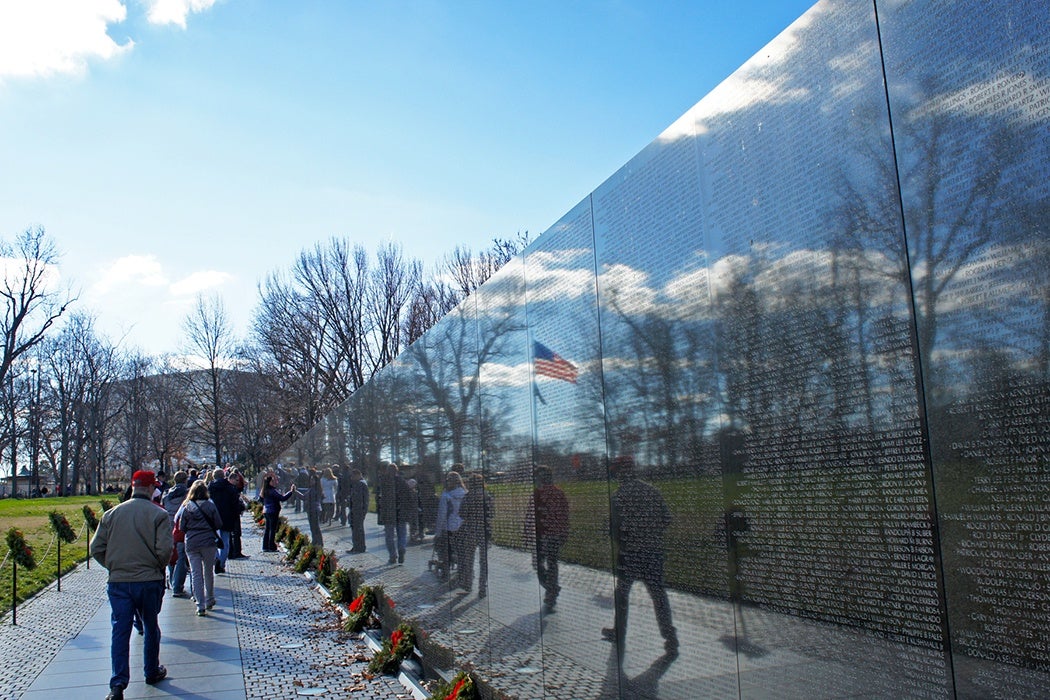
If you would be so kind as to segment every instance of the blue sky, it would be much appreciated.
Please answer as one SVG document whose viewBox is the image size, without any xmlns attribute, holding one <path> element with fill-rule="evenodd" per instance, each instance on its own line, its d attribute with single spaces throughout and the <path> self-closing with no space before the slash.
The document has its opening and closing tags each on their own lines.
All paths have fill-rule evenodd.
<svg viewBox="0 0 1050 700">
<path fill-rule="evenodd" d="M 221 0 L 0 0 L 0 237 L 10 239 L 29 226 L 43 225 L 64 251 L 60 277 L 81 291 L 77 308 L 96 314 L 100 332 L 155 355 L 179 349 L 181 322 L 198 292 L 222 294 L 239 334 L 246 332 L 259 280 L 271 271 L 289 268 L 300 250 L 332 236 L 348 237 L 373 251 L 379 241 L 397 240 L 409 255 L 432 263 L 459 244 L 478 249 L 527 229 L 535 238 L 808 8 L 810 0 L 662 1 L 404 2 Z"/>
</svg>

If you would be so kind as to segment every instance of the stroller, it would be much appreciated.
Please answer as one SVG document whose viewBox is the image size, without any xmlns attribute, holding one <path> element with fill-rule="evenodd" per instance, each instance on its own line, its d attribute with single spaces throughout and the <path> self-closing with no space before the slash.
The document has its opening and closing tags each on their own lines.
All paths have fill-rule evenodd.
<svg viewBox="0 0 1050 700">
<path fill-rule="evenodd" d="M 455 563 L 453 555 L 448 532 L 444 532 L 434 537 L 433 555 L 428 564 L 428 569 L 433 572 L 436 578 L 440 581 L 444 582 L 450 579 Z"/>
</svg>

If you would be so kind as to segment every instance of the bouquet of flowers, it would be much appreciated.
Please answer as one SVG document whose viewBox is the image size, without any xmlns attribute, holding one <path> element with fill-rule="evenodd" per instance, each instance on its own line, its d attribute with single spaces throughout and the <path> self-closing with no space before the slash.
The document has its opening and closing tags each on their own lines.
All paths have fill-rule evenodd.
<svg viewBox="0 0 1050 700">
<path fill-rule="evenodd" d="M 50 523 L 52 528 L 58 537 L 63 541 L 67 543 L 72 543 L 77 539 L 77 535 L 71 526 L 66 517 L 56 510 L 52 510 L 49 514 Z"/>
<path fill-rule="evenodd" d="M 11 528 L 7 533 L 6 540 L 12 558 L 17 565 L 27 570 L 32 570 L 36 568 L 36 563 L 33 551 L 26 541 L 23 533 L 19 530 L 15 528 Z"/>
<path fill-rule="evenodd" d="M 415 634 L 409 625 L 402 623 L 392 632 L 389 638 L 385 640 L 381 649 L 375 655 L 368 665 L 368 672 L 375 674 L 380 673 L 390 675 L 396 674 L 403 660 L 409 656 L 415 647 Z"/>
</svg>

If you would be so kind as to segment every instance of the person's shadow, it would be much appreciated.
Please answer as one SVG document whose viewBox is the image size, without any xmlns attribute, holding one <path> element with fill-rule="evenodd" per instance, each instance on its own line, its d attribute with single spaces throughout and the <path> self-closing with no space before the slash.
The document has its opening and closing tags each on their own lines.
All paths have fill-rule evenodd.
<svg viewBox="0 0 1050 700">
<path fill-rule="evenodd" d="M 598 697 L 603 698 L 658 698 L 658 685 L 660 680 L 678 656 L 677 652 L 671 655 L 667 653 L 655 659 L 651 665 L 641 673 L 632 678 L 622 672 L 617 650 L 615 644 L 610 654 L 603 686 Z"/>
</svg>

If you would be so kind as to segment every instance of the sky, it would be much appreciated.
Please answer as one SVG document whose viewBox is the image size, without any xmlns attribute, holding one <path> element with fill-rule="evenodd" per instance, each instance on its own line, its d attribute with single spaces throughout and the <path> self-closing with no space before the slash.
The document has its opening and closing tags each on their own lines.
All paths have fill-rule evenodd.
<svg viewBox="0 0 1050 700">
<path fill-rule="evenodd" d="M 300 251 L 338 236 L 375 250 L 381 242 L 398 242 L 407 256 L 434 264 L 458 245 L 476 250 L 526 231 L 535 239 L 812 5 L 810 0 L 671 1 L 667 0 L 425 0 L 377 2 L 359 0 L 0 0 L 0 240 L 10 241 L 27 228 L 42 226 L 62 251 L 57 278 L 79 295 L 73 309 L 94 315 L 98 331 L 124 348 L 161 356 L 185 348 L 181 327 L 198 294 L 222 296 L 237 336 L 247 335 L 261 280 L 271 273 L 290 269 Z"/>
</svg>

